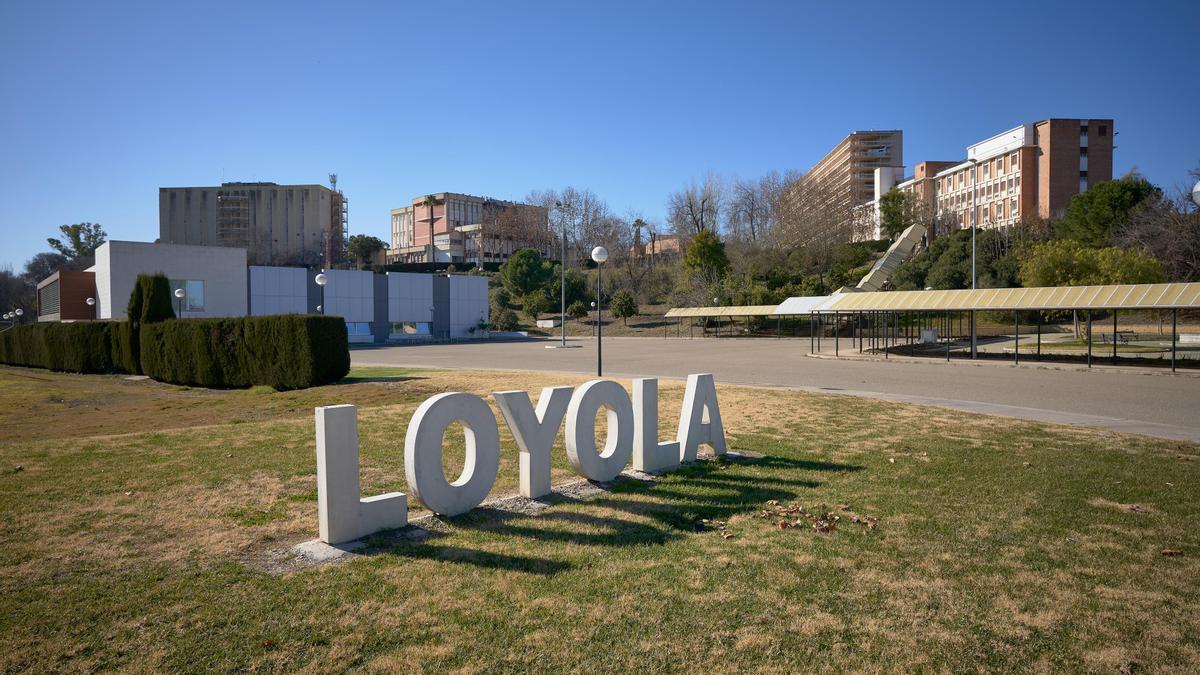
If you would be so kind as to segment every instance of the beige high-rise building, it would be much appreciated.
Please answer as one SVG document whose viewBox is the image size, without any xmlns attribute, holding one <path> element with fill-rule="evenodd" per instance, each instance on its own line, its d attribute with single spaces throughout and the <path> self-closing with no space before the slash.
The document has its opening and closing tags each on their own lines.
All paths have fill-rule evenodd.
<svg viewBox="0 0 1200 675">
<path fill-rule="evenodd" d="M 899 130 L 854 131 L 839 143 L 805 174 L 806 178 L 817 180 L 832 190 L 846 194 L 849 208 L 872 200 L 874 196 L 875 169 L 888 167 L 903 168 L 903 132 Z"/>
<path fill-rule="evenodd" d="M 160 243 L 246 247 L 250 264 L 330 264 L 341 261 L 345 256 L 347 200 L 343 193 L 322 185 L 283 185 L 267 182 L 242 183 L 233 182 L 211 187 L 160 187 Z"/>
</svg>

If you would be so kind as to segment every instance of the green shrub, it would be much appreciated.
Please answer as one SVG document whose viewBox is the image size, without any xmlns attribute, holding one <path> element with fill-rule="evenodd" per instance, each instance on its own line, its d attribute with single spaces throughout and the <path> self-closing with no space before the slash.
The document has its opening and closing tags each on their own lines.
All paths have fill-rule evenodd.
<svg viewBox="0 0 1200 675">
<path fill-rule="evenodd" d="M 572 318 L 577 319 L 581 319 L 585 317 L 589 314 L 589 308 L 583 301 L 577 300 L 567 307 L 567 315 Z"/>
<path fill-rule="evenodd" d="M 491 326 L 492 330 L 504 332 L 515 331 L 518 327 L 518 316 L 510 309 L 505 309 L 500 312 L 493 315 Z"/>
<path fill-rule="evenodd" d="M 231 388 L 265 385 L 278 390 L 296 389 L 336 382 L 349 372 L 348 340 L 344 321 L 340 318 L 305 315 L 283 315 L 221 319 L 192 319 L 146 324 L 141 331 L 141 365 L 145 374 L 159 381 L 217 388 Z"/>
<path fill-rule="evenodd" d="M 82 373 L 139 372 L 130 366 L 121 350 L 128 342 L 130 327 L 127 322 L 96 321 L 68 323 L 45 323 L 17 327 L 0 334 L 0 362 L 15 365 L 46 368 L 51 370 Z"/>
</svg>

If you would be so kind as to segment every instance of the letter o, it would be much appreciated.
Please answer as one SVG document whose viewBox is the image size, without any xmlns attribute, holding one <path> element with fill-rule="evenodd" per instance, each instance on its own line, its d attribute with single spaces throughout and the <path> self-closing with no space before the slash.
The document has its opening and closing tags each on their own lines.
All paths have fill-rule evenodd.
<svg viewBox="0 0 1200 675">
<path fill-rule="evenodd" d="M 614 479 L 627 466 L 632 454 L 633 428 L 633 411 L 631 401 L 626 391 L 617 382 L 609 380 L 594 380 L 588 382 L 574 392 L 567 413 L 565 436 L 565 445 L 570 463 L 579 474 L 591 480 L 604 482 Z M 597 451 L 595 439 L 595 416 L 601 407 L 607 408 L 607 432 L 605 445 L 603 453 Z"/>
<path fill-rule="evenodd" d="M 496 479 L 499 466 L 499 433 L 496 420 L 486 402 L 477 396 L 465 393 L 445 393 L 427 399 L 415 412 L 407 429 L 405 445 L 405 474 L 411 492 L 434 513 L 450 516 L 464 513 L 479 505 L 487 496 Z M 448 482 L 444 475 L 442 446 L 446 429 L 456 421 L 463 423 L 465 439 L 465 463 L 460 476 L 453 482 Z"/>
</svg>

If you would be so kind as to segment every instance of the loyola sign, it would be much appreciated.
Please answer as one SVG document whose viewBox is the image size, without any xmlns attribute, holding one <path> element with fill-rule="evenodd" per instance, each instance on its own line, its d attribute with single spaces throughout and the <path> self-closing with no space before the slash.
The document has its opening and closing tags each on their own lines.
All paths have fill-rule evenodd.
<svg viewBox="0 0 1200 675">
<path fill-rule="evenodd" d="M 610 481 L 632 461 L 634 469 L 646 472 L 666 471 L 696 458 L 699 445 L 708 444 L 717 455 L 727 452 L 712 374 L 693 374 L 688 377 L 676 441 L 658 441 L 657 379 L 634 379 L 632 400 L 621 385 L 611 380 L 592 380 L 579 387 L 546 387 L 540 394 L 536 411 L 526 391 L 504 391 L 491 394 L 519 448 L 520 495 L 533 499 L 551 493 L 550 450 L 565 417 L 565 445 L 569 461 L 580 475 L 593 481 Z M 478 506 L 488 495 L 497 477 L 500 452 L 498 422 L 484 399 L 468 393 L 443 393 L 425 400 L 410 419 L 405 441 L 405 475 L 410 490 L 434 513 L 456 516 Z M 345 543 L 382 530 L 407 526 L 407 494 L 397 492 L 361 499 L 356 409 L 352 404 L 316 408 L 317 466 L 320 540 L 330 544 Z M 445 430 L 456 421 L 464 426 L 465 460 L 461 475 L 451 483 L 444 476 L 442 450 Z M 606 412 L 607 427 L 604 448 L 598 448 L 595 439 L 595 418 L 602 407 Z"/>
</svg>

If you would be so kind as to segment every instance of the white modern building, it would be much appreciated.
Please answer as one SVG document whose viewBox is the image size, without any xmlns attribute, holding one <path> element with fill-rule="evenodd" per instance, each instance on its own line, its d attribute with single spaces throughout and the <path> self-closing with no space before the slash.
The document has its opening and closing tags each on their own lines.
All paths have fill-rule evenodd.
<svg viewBox="0 0 1200 675">
<path fill-rule="evenodd" d="M 95 265 L 83 272 L 52 275 L 39 285 L 39 321 L 122 319 L 138 275 L 162 273 L 169 278 L 172 290 L 183 289 L 183 298 L 172 297 L 178 317 L 201 318 L 316 313 L 343 317 L 352 343 L 382 343 L 391 341 L 479 339 L 488 335 L 481 327 L 489 319 L 487 277 L 475 276 L 315 269 L 296 267 L 246 265 L 246 250 L 240 248 L 111 241 L 97 248 Z M 325 286 L 316 284 L 317 273 L 324 273 Z M 84 302 L 91 297 L 95 305 Z"/>
<path fill-rule="evenodd" d="M 125 319 L 127 305 L 138 275 L 162 273 L 171 280 L 172 291 L 181 288 L 186 292 L 182 301 L 176 300 L 176 313 L 183 318 L 204 318 L 242 316 L 248 313 L 246 249 L 189 245 L 171 245 L 124 241 L 107 241 L 95 250 L 95 265 L 86 271 L 94 273 L 96 319 Z"/>
</svg>

